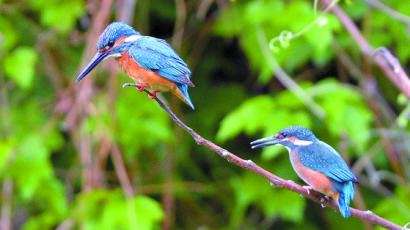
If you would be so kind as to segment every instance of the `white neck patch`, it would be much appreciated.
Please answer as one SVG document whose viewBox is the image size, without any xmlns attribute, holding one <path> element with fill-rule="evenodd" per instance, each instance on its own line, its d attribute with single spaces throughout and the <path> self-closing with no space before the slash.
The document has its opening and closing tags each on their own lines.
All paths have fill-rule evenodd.
<svg viewBox="0 0 410 230">
<path fill-rule="evenodd" d="M 294 141 L 293 144 L 297 146 L 307 146 L 312 144 L 313 143 L 312 141 L 298 140 L 298 139 Z"/>
<path fill-rule="evenodd" d="M 109 55 L 105 58 L 118 58 L 122 56 L 122 54 L 120 53 L 114 53 Z"/>
<path fill-rule="evenodd" d="M 134 35 L 130 36 L 124 39 L 124 42 L 134 42 L 141 38 L 143 36 L 139 35 Z"/>
</svg>

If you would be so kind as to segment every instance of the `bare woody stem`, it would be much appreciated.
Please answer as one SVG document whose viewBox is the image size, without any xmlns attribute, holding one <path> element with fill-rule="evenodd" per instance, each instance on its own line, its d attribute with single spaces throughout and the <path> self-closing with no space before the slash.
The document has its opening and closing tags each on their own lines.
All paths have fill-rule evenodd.
<svg viewBox="0 0 410 230">
<path fill-rule="evenodd" d="M 378 49 L 374 50 L 373 49 L 360 32 L 358 28 L 350 18 L 338 5 L 333 5 L 330 10 L 338 17 L 340 21 L 356 42 L 363 54 L 374 60 L 374 61 L 386 75 L 389 79 L 396 87 L 402 93 L 410 100 L 410 80 L 400 64 L 397 58 L 392 55 L 389 50 L 383 47 Z M 327 7 L 333 2 L 330 0 L 323 0 L 323 1 Z"/>
<path fill-rule="evenodd" d="M 338 205 L 332 200 L 327 200 L 323 199 L 323 194 L 313 191 L 308 193 L 306 189 L 292 181 L 281 178 L 273 174 L 259 166 L 250 160 L 245 160 L 224 149 L 210 141 L 206 140 L 192 129 L 183 123 L 161 100 L 156 97 L 154 97 L 159 106 L 164 109 L 175 122 L 192 136 L 197 143 L 206 147 L 217 153 L 229 162 L 233 164 L 249 170 L 267 179 L 272 186 L 284 188 L 305 196 L 314 201 L 322 204 L 338 211 Z M 403 229 L 401 227 L 377 215 L 370 211 L 362 211 L 350 207 L 351 215 L 369 222 L 383 227 L 388 229 L 397 230 Z M 136 84 L 127 83 L 122 87 L 131 86 L 137 87 L 140 90 L 142 90 L 150 96 L 152 96 L 151 92 L 144 88 L 143 88 Z"/>
</svg>

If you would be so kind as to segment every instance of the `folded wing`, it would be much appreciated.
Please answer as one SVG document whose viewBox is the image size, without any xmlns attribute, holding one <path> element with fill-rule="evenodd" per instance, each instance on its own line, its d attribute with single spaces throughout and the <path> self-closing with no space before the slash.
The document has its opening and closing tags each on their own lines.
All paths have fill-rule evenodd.
<svg viewBox="0 0 410 230">
<path fill-rule="evenodd" d="M 357 179 L 350 170 L 347 165 L 344 161 L 342 157 L 330 146 L 323 142 L 319 141 L 312 144 L 308 148 L 304 146 L 299 147 L 300 157 L 302 164 L 309 168 L 323 173 L 330 178 L 337 182 L 341 183 L 349 181 L 353 182 L 358 183 Z"/>
<path fill-rule="evenodd" d="M 129 48 L 128 52 L 138 63 L 142 67 L 152 71 L 163 77 L 168 79 L 176 83 L 182 84 L 190 86 L 195 86 L 190 80 L 191 71 L 189 69 L 187 65 L 175 52 L 166 41 L 148 36 L 144 36 L 137 40 L 134 45 Z"/>
</svg>

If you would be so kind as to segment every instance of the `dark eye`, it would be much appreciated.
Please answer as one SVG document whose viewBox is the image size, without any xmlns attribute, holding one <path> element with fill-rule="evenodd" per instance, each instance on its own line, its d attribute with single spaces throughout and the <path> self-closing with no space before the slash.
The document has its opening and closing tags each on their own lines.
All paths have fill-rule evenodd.
<svg viewBox="0 0 410 230">
<path fill-rule="evenodd" d="M 281 135 L 283 137 L 287 137 L 289 135 L 285 132 L 282 132 Z"/>
<path fill-rule="evenodd" d="M 112 47 L 113 47 L 114 43 L 114 41 L 109 41 L 107 45 L 107 46 Z"/>
</svg>

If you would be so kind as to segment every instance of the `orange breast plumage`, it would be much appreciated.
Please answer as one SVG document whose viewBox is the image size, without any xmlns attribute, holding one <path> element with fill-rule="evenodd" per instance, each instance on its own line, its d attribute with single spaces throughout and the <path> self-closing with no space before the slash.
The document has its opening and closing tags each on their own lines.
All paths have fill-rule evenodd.
<svg viewBox="0 0 410 230">
<path fill-rule="evenodd" d="M 313 187 L 313 189 L 329 196 L 333 197 L 333 198 L 337 203 L 339 194 L 336 190 L 335 192 L 334 185 L 331 179 L 324 174 L 318 171 L 310 169 L 302 164 L 302 162 L 301 162 L 298 154 L 292 151 L 289 152 L 291 163 L 295 171 L 301 179 L 311 186 Z"/>
<path fill-rule="evenodd" d="M 170 91 L 183 101 L 188 104 L 184 96 L 181 91 L 177 86 L 175 82 L 163 77 L 152 71 L 144 68 L 139 65 L 136 61 L 125 52 L 121 57 L 117 58 L 117 60 L 123 71 L 127 73 L 137 84 L 146 84 L 150 85 L 152 89 L 163 91 Z"/>
</svg>

